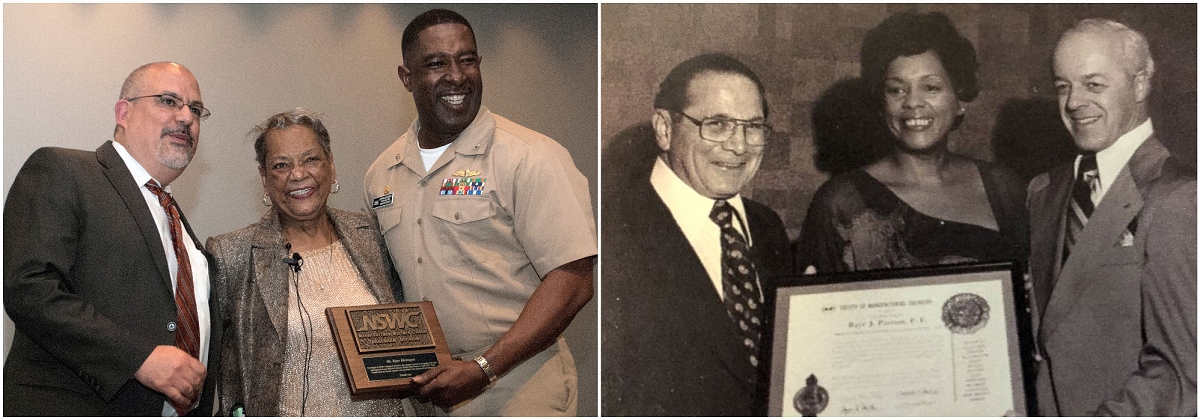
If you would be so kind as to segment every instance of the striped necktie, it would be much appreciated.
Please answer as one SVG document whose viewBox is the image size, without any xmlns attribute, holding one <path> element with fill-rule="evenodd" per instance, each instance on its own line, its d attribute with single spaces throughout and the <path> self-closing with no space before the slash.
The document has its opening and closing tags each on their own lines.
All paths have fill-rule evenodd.
<svg viewBox="0 0 1200 420">
<path fill-rule="evenodd" d="M 175 337 L 175 345 L 187 352 L 193 357 L 199 359 L 200 334 L 190 260 L 183 241 L 186 236 L 183 232 L 179 210 L 176 203 L 170 195 L 160 188 L 156 181 L 152 179 L 145 184 L 146 188 L 156 195 L 168 216 L 172 243 L 178 265 L 175 299 L 177 306 L 177 314 L 178 324 Z"/>
<path fill-rule="evenodd" d="M 1071 194 L 1071 200 L 1067 210 L 1067 225 L 1062 262 L 1065 263 L 1072 247 L 1095 209 L 1097 195 L 1100 189 L 1100 181 L 1095 154 L 1084 154 L 1081 158 Z"/>
<path fill-rule="evenodd" d="M 759 289 L 757 272 L 750 256 L 746 238 L 732 225 L 734 218 L 739 218 L 735 209 L 726 200 L 717 200 L 709 216 L 720 229 L 722 255 L 721 264 L 724 301 L 727 312 L 736 325 L 746 352 L 747 360 L 757 373 L 759 365 L 760 349 L 763 326 L 763 299 Z M 757 381 L 757 376 L 746 378 L 751 385 Z"/>
</svg>

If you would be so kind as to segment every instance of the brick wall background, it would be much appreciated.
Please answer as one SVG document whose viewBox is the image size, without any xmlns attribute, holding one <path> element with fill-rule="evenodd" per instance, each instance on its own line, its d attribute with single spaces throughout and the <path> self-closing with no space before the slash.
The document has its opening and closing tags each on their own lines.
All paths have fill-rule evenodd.
<svg viewBox="0 0 1200 420">
<path fill-rule="evenodd" d="M 768 145 L 760 171 L 742 194 L 772 207 L 784 219 L 790 238 L 796 239 L 811 197 L 832 172 L 856 166 L 881 148 L 871 115 L 862 116 L 861 105 L 852 99 L 859 71 L 858 54 L 864 34 L 891 14 L 908 9 L 945 12 L 977 49 L 981 95 L 968 106 L 964 124 L 951 135 L 951 149 L 975 158 L 1002 163 L 1029 177 L 1073 155 L 1070 140 L 1057 115 L 1050 66 L 1052 50 L 1061 32 L 1080 18 L 1103 17 L 1117 20 L 1146 34 L 1157 66 L 1151 112 L 1158 133 L 1175 153 L 1194 165 L 1196 142 L 1196 5 L 1042 4 L 991 5 L 813 4 L 603 4 L 601 10 L 602 140 L 606 146 L 619 133 L 648 123 L 658 83 L 677 63 L 703 52 L 727 52 L 747 63 L 764 81 L 771 110 L 770 121 L 777 131 Z M 602 159 L 602 173 L 614 169 L 612 161 Z M 606 159 L 614 151 L 603 149 Z"/>
</svg>

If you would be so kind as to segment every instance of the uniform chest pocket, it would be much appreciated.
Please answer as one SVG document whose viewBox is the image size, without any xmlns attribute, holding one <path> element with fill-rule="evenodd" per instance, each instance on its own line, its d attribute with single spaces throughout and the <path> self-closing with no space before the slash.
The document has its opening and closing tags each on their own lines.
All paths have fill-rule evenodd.
<svg viewBox="0 0 1200 420">
<path fill-rule="evenodd" d="M 490 200 L 483 198 L 456 198 L 452 199 L 442 199 L 436 200 L 433 204 L 431 212 L 434 217 L 455 225 L 459 225 L 484 220 L 490 218 L 493 213 L 491 206 Z"/>
<path fill-rule="evenodd" d="M 379 229 L 386 236 L 387 232 L 398 225 L 400 221 L 402 213 L 400 206 L 396 205 L 381 208 L 375 211 L 375 215 L 377 219 Z"/>
<path fill-rule="evenodd" d="M 496 238 L 495 227 L 489 221 L 495 213 L 489 199 L 485 197 L 454 197 L 435 200 L 431 207 L 431 213 L 436 223 L 426 225 L 426 234 L 432 233 L 433 240 L 441 251 L 436 257 L 449 266 L 459 266 L 483 263 L 497 257 L 494 247 Z"/>
</svg>

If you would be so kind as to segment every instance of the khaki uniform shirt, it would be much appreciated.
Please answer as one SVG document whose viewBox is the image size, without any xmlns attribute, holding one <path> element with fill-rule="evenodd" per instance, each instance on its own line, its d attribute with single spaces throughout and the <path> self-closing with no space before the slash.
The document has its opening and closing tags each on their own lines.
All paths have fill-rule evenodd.
<svg viewBox="0 0 1200 420">
<path fill-rule="evenodd" d="M 376 217 L 403 285 L 405 300 L 433 302 L 452 355 L 487 349 L 510 328 L 545 274 L 566 263 L 597 254 L 597 237 L 587 180 L 576 168 L 567 150 L 550 138 L 493 114 L 485 107 L 426 173 L 415 136 L 418 120 L 370 166 L 364 182 L 366 206 Z"/>
</svg>

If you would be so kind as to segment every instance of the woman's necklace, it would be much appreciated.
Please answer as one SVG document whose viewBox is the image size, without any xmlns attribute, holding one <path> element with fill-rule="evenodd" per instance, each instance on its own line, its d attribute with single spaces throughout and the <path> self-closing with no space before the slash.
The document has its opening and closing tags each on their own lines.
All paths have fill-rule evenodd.
<svg viewBox="0 0 1200 420">
<path fill-rule="evenodd" d="M 334 249 L 341 241 L 336 240 L 325 247 L 328 249 L 326 260 L 321 263 L 327 266 L 332 266 L 332 254 Z M 309 282 L 323 291 L 327 289 L 328 283 L 328 279 L 320 280 L 314 277 L 322 277 L 320 276 L 305 276 L 310 277 Z"/>
<path fill-rule="evenodd" d="M 304 233 L 304 229 L 297 229 L 294 235 L 288 235 L 288 229 L 285 228 L 283 237 L 286 248 L 290 251 L 294 242 L 301 248 L 308 248 L 295 240 L 302 239 L 305 244 L 310 243 L 314 240 L 321 241 L 327 239 L 331 239 L 325 246 L 328 256 L 325 261 L 318 262 L 318 265 L 331 266 L 333 247 L 340 242 L 340 238 L 336 234 L 330 225 L 330 229 L 318 229 L 315 233 L 309 234 Z M 328 286 L 328 278 L 320 280 L 312 276 L 323 277 L 318 273 L 314 273 L 310 269 L 305 276 L 307 282 L 312 284 L 322 291 L 326 290 Z M 320 248 L 314 248 L 304 252 L 312 256 L 315 252 L 319 252 Z M 300 261 L 301 267 L 304 263 L 302 254 L 299 263 Z M 301 270 L 296 269 L 297 280 Z"/>
</svg>

